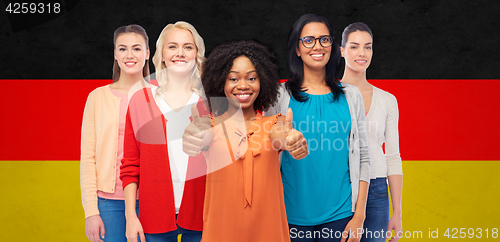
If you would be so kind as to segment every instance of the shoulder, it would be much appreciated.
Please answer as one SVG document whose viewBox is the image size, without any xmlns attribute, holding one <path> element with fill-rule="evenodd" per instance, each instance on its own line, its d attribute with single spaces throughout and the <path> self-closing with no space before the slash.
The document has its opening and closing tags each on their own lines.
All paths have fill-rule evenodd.
<svg viewBox="0 0 500 242">
<path fill-rule="evenodd" d="M 105 100 L 108 100 L 109 98 L 113 98 L 114 96 L 111 92 L 109 85 L 105 85 L 97 88 L 90 92 L 87 98 L 87 105 L 91 103 L 97 104 L 101 103 Z"/>
<path fill-rule="evenodd" d="M 90 92 L 89 97 L 97 95 L 105 95 L 109 93 L 111 93 L 109 88 L 109 84 L 104 86 L 98 87 L 92 91 Z"/>
<path fill-rule="evenodd" d="M 344 87 L 344 90 L 351 90 L 352 88 L 356 88 L 354 85 L 344 82 L 341 81 L 340 84 L 341 82 L 342 87 Z"/>
<path fill-rule="evenodd" d="M 347 99 L 350 100 L 350 99 L 355 100 L 361 99 L 362 101 L 362 96 L 357 87 L 351 84 L 343 82 L 341 82 L 342 88 L 343 86 L 344 93 Z"/>
<path fill-rule="evenodd" d="M 357 87 L 351 84 L 343 82 L 340 82 L 343 88 L 345 94 L 347 95 L 354 96 L 359 94 L 360 96 L 361 94 Z"/>
<path fill-rule="evenodd" d="M 289 95 L 289 94 L 285 85 L 286 82 L 282 82 L 284 83 L 280 83 L 279 88 L 279 93 L 281 99 L 283 95 Z"/>
<path fill-rule="evenodd" d="M 373 86 L 373 90 L 374 94 L 376 91 L 378 98 L 378 99 L 390 104 L 397 104 L 397 100 L 395 96 L 392 94 L 375 86 Z"/>
<path fill-rule="evenodd" d="M 148 87 L 143 87 L 145 88 L 138 89 L 133 92 L 134 93 L 129 94 L 129 107 L 132 106 L 136 106 L 141 105 L 147 103 L 155 103 L 152 89 Z"/>
<path fill-rule="evenodd" d="M 145 88 L 141 88 L 136 90 L 135 89 L 133 93 L 129 94 L 131 100 L 134 99 L 142 100 L 154 96 L 152 95 L 154 90 L 148 87 L 143 87 Z"/>
<path fill-rule="evenodd" d="M 288 105 L 288 103 L 290 99 L 290 94 L 287 89 L 285 83 L 287 82 L 284 82 L 280 84 L 278 95 L 278 105 Z"/>
<path fill-rule="evenodd" d="M 197 97 L 198 98 L 196 106 L 200 116 L 203 117 L 210 117 L 210 113 L 207 102 L 204 98 L 200 96 L 196 93 L 194 93 Z"/>
<path fill-rule="evenodd" d="M 262 122 L 269 122 L 273 123 L 273 124 L 277 122 L 280 117 L 286 117 L 284 116 L 280 113 L 277 114 L 269 116 L 264 116 L 260 115 L 262 119 Z"/>
</svg>

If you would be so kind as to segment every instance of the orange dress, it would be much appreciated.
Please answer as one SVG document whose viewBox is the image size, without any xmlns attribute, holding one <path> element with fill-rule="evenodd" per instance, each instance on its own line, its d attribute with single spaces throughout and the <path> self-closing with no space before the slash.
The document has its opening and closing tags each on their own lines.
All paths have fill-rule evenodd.
<svg viewBox="0 0 500 242">
<path fill-rule="evenodd" d="M 227 113 L 222 116 L 225 121 L 219 125 L 215 117 L 214 138 L 209 146 L 209 150 L 205 152 L 208 171 L 206 185 L 206 192 L 204 208 L 203 242 L 244 242 L 271 241 L 275 242 L 290 241 L 283 194 L 283 189 L 280 172 L 279 161 L 279 152 L 273 149 L 269 135 L 272 125 L 276 123 L 278 116 L 264 117 L 258 113 L 249 131 L 245 133 L 244 122 L 236 122 L 232 119 L 224 119 L 229 117 Z"/>
</svg>

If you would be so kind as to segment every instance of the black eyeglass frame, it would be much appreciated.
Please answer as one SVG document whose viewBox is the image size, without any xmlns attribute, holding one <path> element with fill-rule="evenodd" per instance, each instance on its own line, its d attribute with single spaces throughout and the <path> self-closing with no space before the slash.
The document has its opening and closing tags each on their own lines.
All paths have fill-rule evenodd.
<svg viewBox="0 0 500 242">
<path fill-rule="evenodd" d="M 323 48 L 325 48 L 329 47 L 333 45 L 333 37 L 332 37 L 329 35 L 324 35 L 317 38 L 316 38 L 313 36 L 305 36 L 299 39 L 302 43 L 305 48 L 314 48 L 318 39 L 320 40 L 319 43 Z M 311 47 L 307 47 L 304 42 L 305 37 L 306 38 L 310 38 L 314 39 L 314 43 Z M 330 39 L 330 45 L 326 46 L 325 46 L 321 43 L 321 39 L 323 38 L 326 37 Z"/>
</svg>

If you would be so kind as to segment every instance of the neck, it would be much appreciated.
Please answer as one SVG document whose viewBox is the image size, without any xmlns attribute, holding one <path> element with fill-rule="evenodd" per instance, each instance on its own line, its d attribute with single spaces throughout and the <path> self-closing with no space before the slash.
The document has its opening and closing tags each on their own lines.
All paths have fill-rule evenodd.
<svg viewBox="0 0 500 242">
<path fill-rule="evenodd" d="M 120 78 L 118 80 L 115 84 L 121 87 L 126 89 L 130 89 L 133 85 L 139 81 L 144 79 L 142 75 L 142 73 L 140 73 L 132 75 L 121 72 L 120 74 Z"/>
<path fill-rule="evenodd" d="M 191 83 L 190 76 L 188 75 L 177 75 L 172 73 L 168 73 L 168 81 L 166 85 L 167 86 L 167 90 L 174 90 L 177 92 L 181 91 L 182 92 L 192 92 L 191 87 Z"/>
<path fill-rule="evenodd" d="M 342 82 L 348 83 L 353 85 L 357 87 L 365 86 L 366 85 L 370 85 L 367 80 L 366 77 L 366 71 L 362 72 L 356 72 L 347 66 L 345 68 L 344 74 L 342 78 Z"/>
<path fill-rule="evenodd" d="M 256 116 L 256 112 L 253 107 L 245 108 L 247 109 L 242 109 L 243 117 L 244 121 L 252 121 Z M 238 118 L 239 117 L 235 115 L 238 110 L 238 109 L 230 104 L 229 105 L 227 112 L 231 118 L 232 117 Z"/>
<path fill-rule="evenodd" d="M 308 68 L 304 68 L 304 77 L 303 84 L 304 86 L 313 85 L 324 85 L 326 84 L 325 77 L 326 77 L 325 68 L 323 68 L 319 70 L 313 70 Z"/>
</svg>

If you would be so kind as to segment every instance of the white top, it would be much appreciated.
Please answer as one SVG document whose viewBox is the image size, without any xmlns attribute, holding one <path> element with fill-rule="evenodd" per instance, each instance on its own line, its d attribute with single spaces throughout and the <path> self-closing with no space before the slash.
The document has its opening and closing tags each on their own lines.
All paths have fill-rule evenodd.
<svg viewBox="0 0 500 242">
<path fill-rule="evenodd" d="M 368 114 L 366 115 L 366 119 L 368 142 L 371 164 L 371 179 L 379 177 L 386 177 L 392 175 L 402 175 L 402 164 L 399 149 L 399 139 L 398 126 L 399 114 L 397 101 L 395 96 L 374 86 L 371 104 Z M 385 155 L 382 146 L 385 142 Z"/>
<path fill-rule="evenodd" d="M 179 112 L 175 112 L 161 96 L 156 94 L 156 87 L 151 89 L 154 94 L 155 101 L 167 121 L 166 126 L 167 142 L 170 166 L 172 177 L 172 181 L 174 193 L 175 205 L 176 213 L 178 213 L 182 199 L 185 183 L 189 156 L 183 152 L 182 143 L 182 136 L 184 131 L 191 122 L 189 118 L 191 117 L 191 104 L 197 104 L 200 96 L 194 92 L 186 104 Z"/>
</svg>

